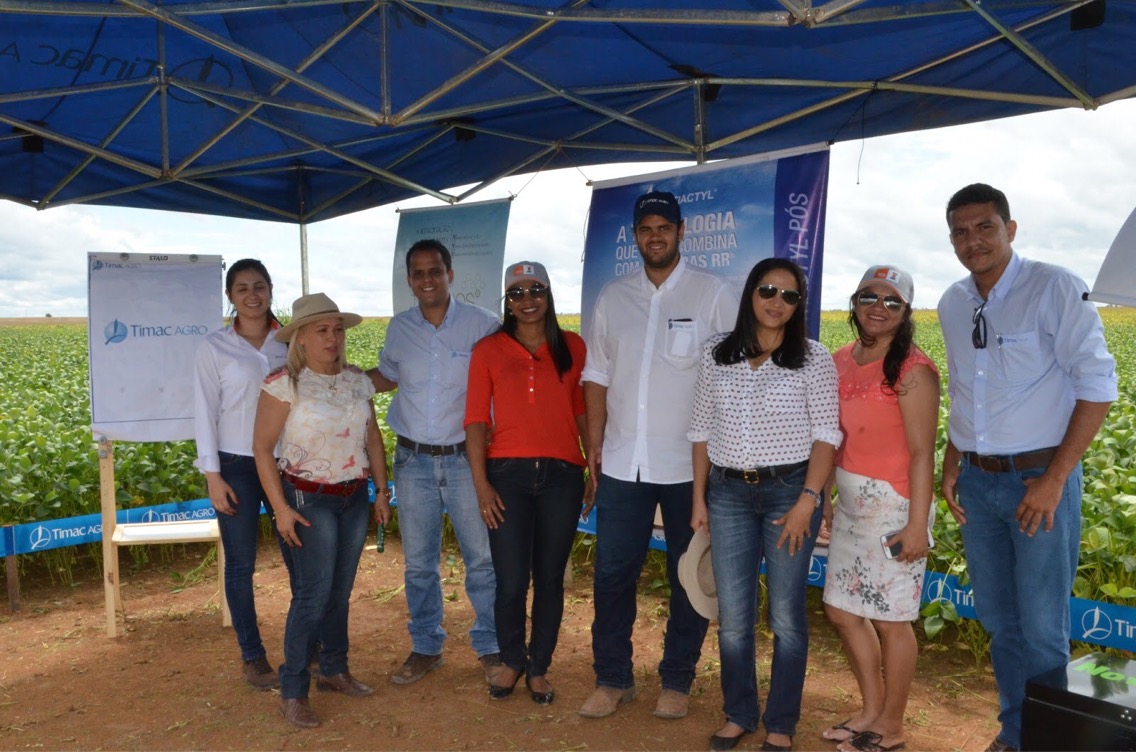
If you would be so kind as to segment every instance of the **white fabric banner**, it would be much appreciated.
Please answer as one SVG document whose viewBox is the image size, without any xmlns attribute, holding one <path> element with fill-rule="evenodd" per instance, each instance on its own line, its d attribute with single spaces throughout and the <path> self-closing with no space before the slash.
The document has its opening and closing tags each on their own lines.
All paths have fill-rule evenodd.
<svg viewBox="0 0 1136 752">
<path fill-rule="evenodd" d="M 194 438 L 194 365 L 197 348 L 206 335 L 221 326 L 222 265 L 220 256 L 119 254 L 91 253 L 88 259 L 88 325 L 92 429 L 96 435 L 125 441 L 168 441 Z"/>
<path fill-rule="evenodd" d="M 1088 295 L 1088 300 L 1105 303 L 1136 307 L 1136 209 L 1134 209 L 1115 238 L 1102 265 L 1092 289 Z"/>
<path fill-rule="evenodd" d="M 392 286 L 393 312 L 397 314 L 412 307 L 416 302 L 408 286 L 405 258 L 406 251 L 418 240 L 437 239 L 451 251 L 454 277 L 449 289 L 455 298 L 484 308 L 501 316 L 503 259 L 511 204 L 511 198 L 438 208 L 401 210 L 393 262 L 393 282 Z"/>
</svg>

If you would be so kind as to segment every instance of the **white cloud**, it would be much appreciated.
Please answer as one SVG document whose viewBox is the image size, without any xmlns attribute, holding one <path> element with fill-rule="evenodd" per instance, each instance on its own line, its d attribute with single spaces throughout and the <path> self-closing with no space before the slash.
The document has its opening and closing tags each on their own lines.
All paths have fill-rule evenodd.
<svg viewBox="0 0 1136 752">
<path fill-rule="evenodd" d="M 892 262 L 910 269 L 916 280 L 916 305 L 931 308 L 944 289 L 964 273 L 948 246 L 943 208 L 950 193 L 971 182 L 987 182 L 1006 191 L 1020 228 L 1015 248 L 1023 255 L 1069 266 L 1091 283 L 1113 238 L 1136 203 L 1136 101 L 1123 101 L 1094 112 L 1063 111 L 839 144 L 832 149 L 823 302 L 825 308 L 841 308 L 867 265 Z M 65 207 L 41 212 L 0 201 L 0 317 L 86 314 L 85 254 L 89 251 L 220 254 L 230 261 L 250 255 L 262 259 L 273 274 L 278 305 L 288 306 L 300 292 L 299 229 L 293 225 L 174 213 L 92 207 Z M 582 250 L 590 192 L 587 181 L 665 170 L 670 165 L 642 164 L 588 167 L 506 179 L 477 194 L 476 201 L 518 194 L 513 203 L 505 260 L 535 259 L 546 263 L 557 289 L 558 307 L 565 312 L 578 308 Z M 308 226 L 310 288 L 327 292 L 345 309 L 376 316 L 391 313 L 392 256 L 398 216 L 390 205 Z M 416 199 L 399 206 L 438 205 L 431 199 Z"/>
</svg>

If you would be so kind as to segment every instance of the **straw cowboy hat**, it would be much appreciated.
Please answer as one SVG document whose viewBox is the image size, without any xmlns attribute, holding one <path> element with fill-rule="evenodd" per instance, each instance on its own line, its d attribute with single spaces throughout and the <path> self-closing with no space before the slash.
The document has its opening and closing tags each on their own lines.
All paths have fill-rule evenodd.
<svg viewBox="0 0 1136 752">
<path fill-rule="evenodd" d="M 695 532 L 687 549 L 678 562 L 678 578 L 687 595 L 692 606 L 702 616 L 710 620 L 716 620 L 718 616 L 718 603 L 712 563 L 709 536 L 702 528 Z"/>
<path fill-rule="evenodd" d="M 292 308 L 292 319 L 288 324 L 280 328 L 275 334 L 276 341 L 289 342 L 295 332 L 308 323 L 313 321 L 335 315 L 341 319 L 345 328 L 351 328 L 361 323 L 362 317 L 356 314 L 341 312 L 336 303 L 323 293 L 314 293 L 295 299 Z"/>
</svg>

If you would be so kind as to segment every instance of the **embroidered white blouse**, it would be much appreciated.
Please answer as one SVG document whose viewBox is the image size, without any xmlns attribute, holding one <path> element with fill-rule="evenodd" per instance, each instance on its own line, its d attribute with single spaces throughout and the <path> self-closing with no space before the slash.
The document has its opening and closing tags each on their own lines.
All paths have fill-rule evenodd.
<svg viewBox="0 0 1136 752">
<path fill-rule="evenodd" d="M 277 446 L 278 466 L 283 472 L 312 482 L 333 484 L 369 476 L 369 460 L 366 450 L 367 427 L 371 420 L 370 399 L 374 392 L 373 384 L 363 372 L 354 366 L 348 366 L 335 376 L 317 374 L 306 368 L 300 374 L 295 389 L 285 370 L 275 371 L 265 379 L 262 390 L 274 397 L 290 404 L 290 411 Z"/>
</svg>

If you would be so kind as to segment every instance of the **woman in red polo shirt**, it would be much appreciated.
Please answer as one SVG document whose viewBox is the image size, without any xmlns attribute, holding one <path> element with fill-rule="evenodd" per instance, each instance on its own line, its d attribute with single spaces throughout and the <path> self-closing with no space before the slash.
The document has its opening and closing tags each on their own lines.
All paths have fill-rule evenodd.
<svg viewBox="0 0 1136 752">
<path fill-rule="evenodd" d="M 557 642 L 563 610 L 563 572 L 569 556 L 586 491 L 581 439 L 585 434 L 584 404 L 580 376 L 585 360 L 585 346 L 580 336 L 560 329 L 545 267 L 537 262 L 521 262 L 507 267 L 504 323 L 499 330 L 480 341 L 473 349 L 469 371 L 465 423 L 469 460 L 483 518 L 487 523 L 496 579 L 495 621 L 503 668 L 489 688 L 491 698 L 502 699 L 510 695 L 523 675 L 534 703 L 551 704 L 555 694 L 546 677 Z M 526 605 L 530 575 L 533 583 L 532 628 L 526 647 Z"/>
</svg>

